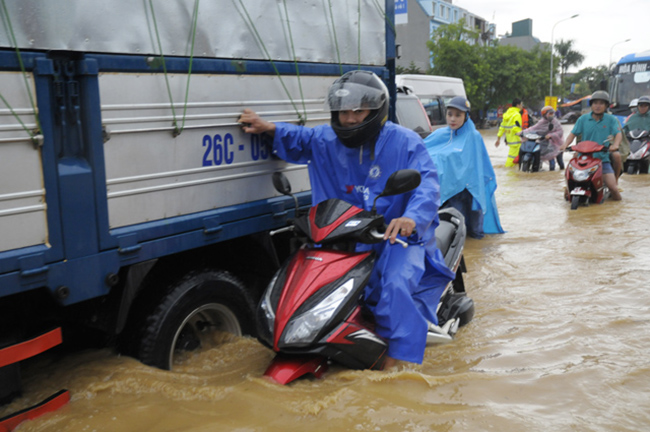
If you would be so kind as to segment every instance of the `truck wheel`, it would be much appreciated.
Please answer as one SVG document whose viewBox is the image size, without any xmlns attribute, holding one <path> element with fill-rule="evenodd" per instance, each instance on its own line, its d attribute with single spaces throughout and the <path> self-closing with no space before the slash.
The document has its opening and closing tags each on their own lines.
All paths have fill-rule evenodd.
<svg viewBox="0 0 650 432">
<path fill-rule="evenodd" d="M 253 303 L 243 284 L 227 272 L 210 270 L 204 270 L 190 273 L 178 282 L 170 286 L 152 313 L 147 316 L 139 344 L 138 357 L 143 363 L 163 369 L 171 370 L 174 362 L 174 355 L 184 351 L 190 351 L 200 348 L 211 332 L 216 331 L 227 332 L 239 336 L 250 333 L 254 327 Z"/>
<path fill-rule="evenodd" d="M 631 164 L 628 166 L 627 173 L 628 174 L 632 175 L 635 174 L 635 169 L 634 165 Z"/>
</svg>

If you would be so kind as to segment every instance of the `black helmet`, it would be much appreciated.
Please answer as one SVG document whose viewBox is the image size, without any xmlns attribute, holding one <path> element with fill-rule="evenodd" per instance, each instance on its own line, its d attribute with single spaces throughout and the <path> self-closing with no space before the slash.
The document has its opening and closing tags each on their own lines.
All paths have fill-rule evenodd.
<svg viewBox="0 0 650 432">
<path fill-rule="evenodd" d="M 343 75 L 332 84 L 328 92 L 327 103 L 331 112 L 331 125 L 337 136 L 346 147 L 353 148 L 359 147 L 367 142 L 375 139 L 388 118 L 389 102 L 389 96 L 388 89 L 380 78 L 370 71 L 354 70 Z M 339 123 L 338 111 L 367 109 L 372 111 L 361 124 L 351 127 L 344 127 Z"/>
<path fill-rule="evenodd" d="M 461 111 L 466 113 L 470 110 L 471 106 L 469 101 L 465 98 L 461 96 L 457 96 L 453 98 L 452 98 L 448 104 L 447 105 L 448 108 L 451 107 L 455 108 Z"/>
<path fill-rule="evenodd" d="M 609 94 L 605 91 L 601 90 L 597 90 L 599 91 L 596 91 L 592 94 L 589 103 L 590 107 L 594 101 L 595 100 L 603 100 L 609 107 L 610 101 Z"/>
</svg>

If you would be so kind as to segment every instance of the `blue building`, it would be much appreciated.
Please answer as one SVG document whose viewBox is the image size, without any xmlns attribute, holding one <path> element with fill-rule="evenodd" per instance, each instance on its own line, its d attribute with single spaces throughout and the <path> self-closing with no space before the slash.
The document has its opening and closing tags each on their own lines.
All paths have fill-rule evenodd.
<svg viewBox="0 0 650 432">
<path fill-rule="evenodd" d="M 463 18 L 467 28 L 479 32 L 479 39 L 467 42 L 470 43 L 487 44 L 494 40 L 496 32 L 494 24 L 490 24 L 484 19 L 464 9 L 453 4 L 451 0 L 397 0 L 396 5 L 396 42 L 398 46 L 398 58 L 395 65 L 407 68 L 413 66 L 418 67 L 423 74 L 432 67 L 430 52 L 426 44 L 431 38 L 433 33 L 439 26 L 458 22 Z"/>
</svg>

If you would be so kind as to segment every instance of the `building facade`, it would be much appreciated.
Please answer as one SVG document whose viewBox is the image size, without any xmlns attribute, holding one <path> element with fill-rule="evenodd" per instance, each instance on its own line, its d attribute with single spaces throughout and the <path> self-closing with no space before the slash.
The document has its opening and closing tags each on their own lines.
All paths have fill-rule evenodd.
<svg viewBox="0 0 650 432">
<path fill-rule="evenodd" d="M 442 25 L 456 23 L 464 19 L 466 28 L 479 32 L 479 38 L 475 41 L 468 41 L 468 43 L 488 44 L 495 38 L 495 27 L 484 19 L 468 11 L 453 4 L 451 0 L 406 0 L 399 2 L 403 4 L 396 16 L 396 42 L 398 46 L 398 57 L 396 65 L 407 69 L 413 67 L 417 68 L 420 72 L 425 73 L 432 67 L 431 54 L 427 44 L 436 29 Z"/>
<path fill-rule="evenodd" d="M 533 23 L 532 19 L 526 19 L 512 23 L 512 33 L 499 38 L 499 45 L 511 45 L 529 51 L 540 44 L 547 49 L 549 44 L 545 43 L 541 43 L 539 39 L 533 36 Z"/>
</svg>

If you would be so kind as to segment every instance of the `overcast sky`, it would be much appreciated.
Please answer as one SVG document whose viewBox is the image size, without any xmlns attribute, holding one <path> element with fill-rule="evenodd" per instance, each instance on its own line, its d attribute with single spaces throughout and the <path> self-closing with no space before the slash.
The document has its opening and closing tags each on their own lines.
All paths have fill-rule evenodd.
<svg viewBox="0 0 650 432">
<path fill-rule="evenodd" d="M 550 42 L 552 32 L 554 43 L 561 39 L 574 41 L 574 49 L 582 53 L 585 57 L 584 63 L 570 71 L 575 71 L 583 68 L 609 64 L 611 51 L 612 61 L 616 62 L 623 56 L 630 53 L 650 50 L 650 0 L 517 0 L 453 0 L 452 3 L 496 25 L 497 36 L 512 32 L 512 23 L 529 18 L 533 21 L 532 33 L 542 42 Z M 557 22 L 576 14 L 580 16 L 559 23 Z M 622 42 L 630 38 L 630 42 Z"/>
</svg>

